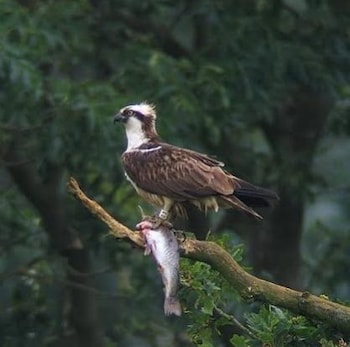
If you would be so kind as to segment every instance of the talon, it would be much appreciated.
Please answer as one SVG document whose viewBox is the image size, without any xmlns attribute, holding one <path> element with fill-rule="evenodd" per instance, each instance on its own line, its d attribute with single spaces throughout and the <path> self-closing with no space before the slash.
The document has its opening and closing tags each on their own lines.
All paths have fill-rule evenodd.
<svg viewBox="0 0 350 347">
<path fill-rule="evenodd" d="M 157 215 L 153 215 L 155 216 L 144 216 L 141 222 L 136 225 L 136 230 L 142 231 L 146 229 L 156 230 L 157 229 L 161 226 L 162 226 L 170 230 L 174 229 L 173 228 L 173 225 L 169 222 L 161 218 Z"/>
<path fill-rule="evenodd" d="M 158 229 L 162 224 L 164 221 L 158 217 L 156 215 L 152 220 L 153 229 Z"/>
<path fill-rule="evenodd" d="M 184 232 L 180 230 L 175 230 L 173 231 L 176 236 L 176 237 L 179 241 L 179 242 L 184 243 L 186 241 L 187 237 L 185 233 L 186 232 Z M 179 234 L 182 238 L 183 239 L 179 240 L 179 238 L 177 234 Z"/>
<path fill-rule="evenodd" d="M 172 224 L 169 222 L 160 218 L 159 217 L 158 215 L 154 215 L 153 217 L 149 219 L 149 222 L 152 223 L 152 228 L 153 230 L 157 229 L 161 226 L 162 226 L 169 229 L 170 231 L 173 227 Z"/>
</svg>

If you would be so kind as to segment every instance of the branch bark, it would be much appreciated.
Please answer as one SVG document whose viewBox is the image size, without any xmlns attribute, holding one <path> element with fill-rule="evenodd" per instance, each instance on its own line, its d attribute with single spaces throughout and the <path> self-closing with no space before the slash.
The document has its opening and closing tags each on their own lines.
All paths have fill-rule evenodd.
<svg viewBox="0 0 350 347">
<path fill-rule="evenodd" d="M 180 246 L 181 256 L 207 263 L 221 274 L 244 299 L 264 302 L 288 309 L 295 313 L 300 314 L 312 319 L 322 321 L 344 333 L 350 333 L 350 307 L 344 306 L 326 299 L 313 295 L 307 292 L 301 292 L 284 287 L 258 278 L 244 271 L 232 257 L 230 254 L 214 242 L 186 239 Z M 112 235 L 118 238 L 124 238 L 140 247 L 144 247 L 143 239 L 139 233 L 130 229 L 116 220 L 109 214 L 95 201 L 87 197 L 81 189 L 75 179 L 71 178 L 68 185 L 70 191 L 90 212 L 96 216 L 107 225 Z"/>
</svg>

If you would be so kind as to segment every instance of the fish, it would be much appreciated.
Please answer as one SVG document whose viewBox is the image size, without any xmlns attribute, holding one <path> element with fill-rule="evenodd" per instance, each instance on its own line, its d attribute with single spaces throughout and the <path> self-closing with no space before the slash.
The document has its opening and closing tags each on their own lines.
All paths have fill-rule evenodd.
<svg viewBox="0 0 350 347">
<path fill-rule="evenodd" d="M 143 220 L 142 222 L 138 223 L 136 227 L 142 234 L 145 240 L 145 255 L 149 255 L 152 254 L 158 266 L 158 269 L 161 275 L 164 286 L 165 297 L 164 302 L 164 314 L 167 316 L 172 315 L 181 316 L 182 310 L 180 302 L 178 298 L 177 293 L 179 278 L 179 247 L 177 239 L 167 223 L 153 223 L 149 220 Z"/>
</svg>

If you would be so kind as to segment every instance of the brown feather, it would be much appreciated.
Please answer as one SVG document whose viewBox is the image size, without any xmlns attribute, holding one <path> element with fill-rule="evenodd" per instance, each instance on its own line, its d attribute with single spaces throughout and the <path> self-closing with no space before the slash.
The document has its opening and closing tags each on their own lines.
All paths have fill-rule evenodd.
<svg viewBox="0 0 350 347">
<path fill-rule="evenodd" d="M 250 214 L 256 218 L 261 220 L 263 218 L 251 208 L 246 205 L 239 199 L 233 195 L 229 196 L 220 196 L 220 200 L 228 204 L 228 206 L 244 211 Z"/>
<path fill-rule="evenodd" d="M 177 200 L 183 201 L 188 199 L 221 194 L 228 195 L 233 193 L 234 189 L 232 182 L 232 177 L 223 171 L 221 167 L 222 163 L 208 157 L 195 152 L 182 149 L 169 145 L 161 143 L 161 149 L 147 152 L 134 150 L 136 151 L 125 152 L 122 156 L 123 163 L 127 174 L 136 185 L 142 189 L 152 193 L 167 196 Z"/>
<path fill-rule="evenodd" d="M 230 174 L 223 169 L 223 163 L 207 156 L 199 153 L 160 142 L 149 142 L 138 149 L 126 152 L 122 155 L 122 159 L 126 173 L 138 192 L 144 199 L 157 206 L 164 207 L 164 197 L 174 200 L 173 212 L 183 215 L 185 210 L 181 203 L 188 201 L 204 211 L 211 209 L 218 210 L 219 206 L 224 207 L 232 207 L 244 211 L 261 220 L 261 216 L 244 202 L 258 202 L 257 206 L 262 206 L 266 199 L 276 198 L 275 194 L 268 190 L 257 187 Z"/>
</svg>

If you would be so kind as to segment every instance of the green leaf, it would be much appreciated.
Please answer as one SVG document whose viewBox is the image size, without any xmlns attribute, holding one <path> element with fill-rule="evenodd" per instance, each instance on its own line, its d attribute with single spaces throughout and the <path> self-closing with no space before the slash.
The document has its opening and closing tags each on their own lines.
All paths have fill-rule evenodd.
<svg viewBox="0 0 350 347">
<path fill-rule="evenodd" d="M 250 347 L 251 345 L 249 344 L 250 340 L 251 339 L 248 339 L 243 336 L 237 335 L 233 335 L 231 339 L 230 338 L 230 343 L 231 343 L 233 347 Z"/>
</svg>

